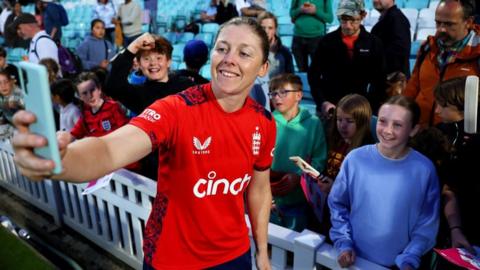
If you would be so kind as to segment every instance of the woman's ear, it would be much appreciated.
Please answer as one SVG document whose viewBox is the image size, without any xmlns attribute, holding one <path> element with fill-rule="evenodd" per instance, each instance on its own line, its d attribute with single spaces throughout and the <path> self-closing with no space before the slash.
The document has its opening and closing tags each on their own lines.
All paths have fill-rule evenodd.
<svg viewBox="0 0 480 270">
<path fill-rule="evenodd" d="M 261 67 L 257 75 L 261 77 L 263 77 L 268 73 L 269 67 L 269 61 L 266 61 Z"/>
</svg>

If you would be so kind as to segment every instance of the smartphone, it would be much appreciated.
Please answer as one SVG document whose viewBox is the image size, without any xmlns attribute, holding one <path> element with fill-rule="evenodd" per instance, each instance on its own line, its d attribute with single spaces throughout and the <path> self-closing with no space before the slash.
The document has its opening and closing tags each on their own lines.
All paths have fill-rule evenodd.
<svg viewBox="0 0 480 270">
<path fill-rule="evenodd" d="M 314 168 L 300 157 L 298 156 L 292 156 L 288 158 L 293 161 L 303 172 L 308 174 L 314 178 L 317 179 L 322 179 L 323 177 L 323 175 Z M 326 181 L 321 181 L 324 182 Z"/>
<path fill-rule="evenodd" d="M 50 90 L 46 68 L 42 65 L 26 62 L 20 62 L 15 65 L 17 65 L 19 76 L 21 89 L 24 91 L 24 96 L 25 108 L 36 115 L 37 121 L 33 124 L 30 127 L 31 132 L 42 136 L 46 138 L 49 143 L 44 147 L 34 149 L 34 153 L 40 157 L 54 161 L 55 165 L 53 172 L 55 174 L 59 174 L 62 170 L 59 150 L 56 135 L 56 131 L 53 113 Z"/>
</svg>

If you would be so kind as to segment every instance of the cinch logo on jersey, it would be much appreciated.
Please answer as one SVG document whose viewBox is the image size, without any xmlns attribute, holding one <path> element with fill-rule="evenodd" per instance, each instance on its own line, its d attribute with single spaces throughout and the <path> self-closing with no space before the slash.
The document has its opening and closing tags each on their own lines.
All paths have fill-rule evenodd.
<svg viewBox="0 0 480 270">
<path fill-rule="evenodd" d="M 229 193 L 233 195 L 239 194 L 248 184 L 252 177 L 247 174 L 242 178 L 238 178 L 231 181 L 224 178 L 220 179 L 216 179 L 216 172 L 211 170 L 208 174 L 207 179 L 200 178 L 193 187 L 193 191 L 194 195 L 198 198 L 203 198 L 207 196 L 213 196 L 219 194 L 223 194 L 225 195 Z"/>
<path fill-rule="evenodd" d="M 151 109 L 146 109 L 138 116 L 145 119 L 151 122 L 155 122 L 161 119 L 161 115 L 155 111 Z"/>
<path fill-rule="evenodd" d="M 196 137 L 193 137 L 193 144 L 196 150 L 193 150 L 192 153 L 196 155 L 207 154 L 211 153 L 209 152 L 211 151 L 207 149 L 211 143 L 212 138 L 210 135 L 203 143 L 202 145 L 201 141 Z"/>
</svg>

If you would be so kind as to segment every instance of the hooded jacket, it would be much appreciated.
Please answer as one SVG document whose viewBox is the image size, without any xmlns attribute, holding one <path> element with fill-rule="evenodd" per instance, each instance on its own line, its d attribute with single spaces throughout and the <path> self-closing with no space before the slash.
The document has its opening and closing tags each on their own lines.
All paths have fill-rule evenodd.
<svg viewBox="0 0 480 270">
<path fill-rule="evenodd" d="M 456 55 L 452 63 L 448 63 L 441 71 L 437 58 L 439 51 L 436 38 L 430 35 L 425 43 L 420 48 L 412 75 L 408 83 L 404 95 L 414 98 L 419 105 L 421 110 L 420 124 L 424 126 L 432 125 L 440 123 L 441 119 L 433 113 L 435 109 L 434 98 L 434 89 L 439 82 L 458 77 L 480 74 L 480 25 L 475 25 L 473 31 L 475 32 L 467 43 L 463 50 Z"/>
<path fill-rule="evenodd" d="M 288 158 L 291 156 L 299 156 L 301 157 L 319 171 L 323 171 L 325 167 L 327 152 L 327 144 L 325 139 L 325 135 L 322 124 L 318 117 L 313 115 L 301 106 L 298 115 L 289 121 L 284 118 L 280 112 L 274 110 L 273 114 L 277 127 L 276 147 L 274 153 L 274 157 L 271 169 L 274 171 L 290 173 L 295 173 L 301 176 L 301 170 Z M 278 196 L 275 199 L 277 205 L 288 205 L 299 203 L 306 202 L 302 189 L 299 185 L 296 189 L 286 196 Z"/>
<path fill-rule="evenodd" d="M 110 60 L 115 54 L 114 48 L 111 42 L 104 39 L 99 39 L 89 34 L 82 43 L 81 43 L 77 49 L 77 54 L 80 58 L 82 62 L 82 65 L 85 70 L 88 70 L 99 65 L 101 61 L 106 60 L 104 59 Z"/>
</svg>

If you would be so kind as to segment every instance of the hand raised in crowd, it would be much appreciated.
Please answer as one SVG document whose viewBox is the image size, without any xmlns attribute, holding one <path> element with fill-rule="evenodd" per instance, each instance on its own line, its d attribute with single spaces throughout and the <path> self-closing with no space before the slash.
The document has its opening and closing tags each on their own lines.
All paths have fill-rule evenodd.
<svg viewBox="0 0 480 270">
<path fill-rule="evenodd" d="M 330 192 L 333 185 L 333 179 L 332 179 L 329 177 L 324 175 L 320 175 L 317 180 L 318 180 L 317 183 L 319 187 L 322 192 L 328 195 Z"/>
<path fill-rule="evenodd" d="M 460 227 L 456 227 L 458 228 L 453 228 L 451 231 L 451 235 L 452 247 L 459 248 L 464 248 L 469 252 L 474 255 L 476 255 L 476 253 L 475 249 L 474 249 L 466 238 L 462 231 Z"/>
<path fill-rule="evenodd" d="M 149 50 L 154 48 L 155 46 L 155 40 L 153 36 L 149 33 L 144 33 L 132 42 L 129 44 L 128 49 L 131 53 L 135 54 L 140 50 Z"/>
<path fill-rule="evenodd" d="M 52 176 L 52 170 L 54 169 L 55 165 L 53 161 L 44 159 L 36 155 L 33 151 L 34 148 L 38 148 L 47 145 L 47 141 L 44 137 L 31 133 L 29 127 L 32 124 L 36 122 L 35 114 L 22 110 L 16 113 L 13 118 L 13 122 L 17 130 L 12 140 L 13 147 L 15 154 L 14 159 L 22 174 L 32 180 L 42 180 Z M 66 154 L 66 147 L 70 141 L 71 137 L 68 132 L 60 132 L 56 134 L 60 152 L 61 159 Z"/>
<path fill-rule="evenodd" d="M 103 60 L 102 60 L 99 65 L 101 67 L 107 69 L 109 62 L 109 60 L 107 59 Z"/>
<path fill-rule="evenodd" d="M 333 103 L 326 101 L 322 103 L 321 108 L 321 116 L 324 120 L 328 120 L 332 118 L 333 116 L 334 111 L 336 107 Z"/>
<path fill-rule="evenodd" d="M 354 264 L 356 257 L 356 255 L 354 251 L 352 250 L 348 250 L 343 252 L 338 256 L 337 260 L 339 264 L 342 268 L 345 268 L 350 266 Z"/>
</svg>

